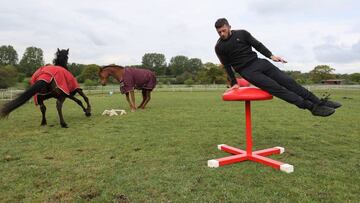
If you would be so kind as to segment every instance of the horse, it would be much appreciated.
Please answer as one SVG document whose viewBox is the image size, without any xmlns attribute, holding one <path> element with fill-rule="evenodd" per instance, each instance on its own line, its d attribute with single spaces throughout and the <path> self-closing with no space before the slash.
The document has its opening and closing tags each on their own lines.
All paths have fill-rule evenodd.
<svg viewBox="0 0 360 203">
<path fill-rule="evenodd" d="M 142 90 L 142 95 L 143 99 L 141 103 L 137 108 L 144 109 L 150 100 L 151 98 L 151 91 L 155 88 L 156 84 L 156 79 L 155 74 L 151 71 L 146 69 L 134 68 L 128 68 L 117 65 L 108 65 L 104 66 L 100 69 L 98 74 L 100 79 L 100 83 L 105 86 L 109 77 L 110 76 L 114 77 L 120 84 L 120 89 L 121 93 L 126 95 L 126 98 L 132 111 L 136 111 L 135 102 L 134 89 Z"/>
<path fill-rule="evenodd" d="M 68 70 L 67 66 L 69 49 L 65 50 L 56 49 L 58 50 L 55 54 L 54 65 L 47 65 L 40 68 L 32 75 L 31 86 L 16 98 L 13 100 L 5 104 L 0 110 L 0 118 L 5 118 L 14 110 L 21 106 L 33 96 L 34 96 L 35 104 L 39 104 L 42 115 L 41 127 L 47 125 L 45 114 L 46 112 L 46 106 L 44 105 L 44 101 L 50 98 L 57 98 L 56 105 L 60 122 L 61 128 L 67 128 L 68 126 L 64 120 L 62 112 L 62 105 L 66 98 L 69 98 L 77 103 L 83 110 L 87 117 L 91 116 L 91 107 L 88 99 L 78 84 L 75 78 Z M 86 109 L 81 101 L 74 96 L 77 93 L 82 96 L 87 105 Z"/>
</svg>

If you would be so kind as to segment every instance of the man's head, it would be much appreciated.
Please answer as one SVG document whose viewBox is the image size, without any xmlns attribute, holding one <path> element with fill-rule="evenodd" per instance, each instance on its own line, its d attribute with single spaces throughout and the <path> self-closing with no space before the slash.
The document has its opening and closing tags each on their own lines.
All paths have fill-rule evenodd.
<svg viewBox="0 0 360 203">
<path fill-rule="evenodd" d="M 223 18 L 218 19 L 215 23 L 215 27 L 221 39 L 225 40 L 226 39 L 230 36 L 231 32 L 231 27 L 228 22 L 227 19 Z"/>
</svg>

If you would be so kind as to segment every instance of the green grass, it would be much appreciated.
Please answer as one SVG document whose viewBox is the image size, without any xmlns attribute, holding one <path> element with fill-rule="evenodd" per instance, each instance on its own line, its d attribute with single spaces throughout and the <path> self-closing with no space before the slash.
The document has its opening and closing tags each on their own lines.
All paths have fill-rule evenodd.
<svg viewBox="0 0 360 203">
<path fill-rule="evenodd" d="M 244 106 L 243 102 L 222 102 L 220 92 L 154 92 L 148 109 L 130 113 L 123 96 L 90 96 L 93 109 L 93 116 L 87 119 L 73 101 L 67 100 L 64 105 L 64 117 L 70 128 L 62 129 L 59 124 L 54 100 L 47 101 L 48 115 L 48 126 L 40 127 L 41 111 L 32 104 L 26 104 L 11 114 L 8 119 L 0 121 L 0 202 L 94 202 L 286 202 L 355 202 L 360 200 L 360 145 L 359 138 L 360 90 L 332 90 L 332 98 L 344 105 L 333 116 L 325 118 L 314 117 L 307 111 L 301 110 L 278 99 L 267 101 L 253 102 L 252 111 L 254 150 L 278 146 L 284 146 L 285 154 L 270 156 L 274 159 L 294 165 L 295 169 L 294 173 L 288 174 L 254 162 L 244 162 L 213 169 L 207 167 L 207 160 L 229 156 L 215 147 L 222 143 L 245 149 Z M 103 109 L 120 108 L 128 110 L 128 114 L 124 116 L 110 117 L 101 116 Z"/>
</svg>

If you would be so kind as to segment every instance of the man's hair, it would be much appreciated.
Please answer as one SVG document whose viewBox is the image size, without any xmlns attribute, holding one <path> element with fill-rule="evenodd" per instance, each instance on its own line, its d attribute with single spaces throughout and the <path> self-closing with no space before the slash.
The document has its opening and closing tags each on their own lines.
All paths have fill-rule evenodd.
<svg viewBox="0 0 360 203">
<path fill-rule="evenodd" d="M 216 29 L 220 28 L 225 25 L 229 26 L 229 24 L 226 18 L 219 18 L 215 23 L 215 27 Z"/>
</svg>

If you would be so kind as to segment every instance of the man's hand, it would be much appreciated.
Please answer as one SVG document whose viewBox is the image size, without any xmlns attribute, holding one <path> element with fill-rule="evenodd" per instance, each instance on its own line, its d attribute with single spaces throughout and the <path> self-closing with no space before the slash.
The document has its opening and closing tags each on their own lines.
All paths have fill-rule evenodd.
<svg viewBox="0 0 360 203">
<path fill-rule="evenodd" d="M 237 84 L 234 85 L 230 88 L 233 89 L 237 89 L 241 87 Z"/>
<path fill-rule="evenodd" d="M 272 55 L 270 58 L 272 59 L 270 60 L 273 60 L 275 62 L 287 63 L 287 61 L 286 61 L 280 57 Z"/>
<path fill-rule="evenodd" d="M 228 91 L 235 89 L 237 89 L 241 87 L 237 84 L 236 84 L 234 85 L 227 90 Z"/>
</svg>

